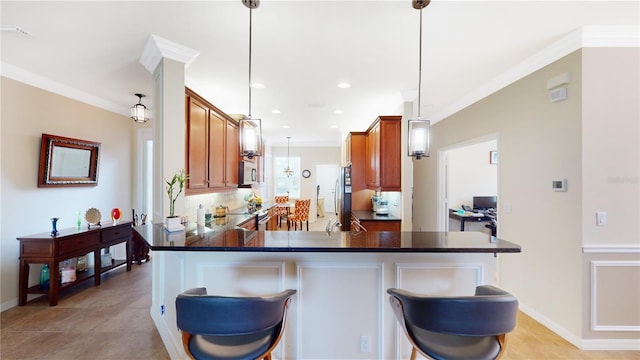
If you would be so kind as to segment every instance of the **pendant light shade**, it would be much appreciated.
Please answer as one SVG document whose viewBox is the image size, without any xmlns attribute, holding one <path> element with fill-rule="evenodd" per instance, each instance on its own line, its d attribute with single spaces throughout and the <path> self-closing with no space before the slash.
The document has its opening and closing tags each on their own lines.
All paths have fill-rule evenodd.
<svg viewBox="0 0 640 360">
<path fill-rule="evenodd" d="M 419 160 L 424 156 L 429 156 L 430 148 L 430 121 L 421 119 L 420 115 L 421 109 L 421 87 L 422 51 L 422 9 L 430 4 L 430 0 L 413 0 L 412 3 L 413 8 L 418 9 L 420 13 L 419 40 L 419 64 L 418 87 L 418 104 L 417 111 L 418 115 L 417 119 L 412 119 L 408 121 L 408 156 L 413 157 Z"/>
<path fill-rule="evenodd" d="M 261 119 L 253 119 L 251 113 L 251 85 L 252 51 L 252 11 L 259 6 L 259 0 L 242 0 L 242 2 L 249 10 L 249 67 L 248 77 L 249 103 L 249 110 L 248 115 L 249 116 L 239 121 L 240 145 L 241 155 L 249 158 L 250 159 L 262 155 L 262 142 Z"/>
<path fill-rule="evenodd" d="M 138 103 L 131 107 L 131 117 L 135 122 L 140 123 L 146 123 L 149 119 L 148 110 L 146 106 L 141 103 L 142 98 L 146 96 L 144 94 L 136 93 L 135 96 L 137 96 L 139 99 Z"/>
<path fill-rule="evenodd" d="M 261 119 L 255 119 L 247 118 L 240 120 L 239 124 L 240 136 L 241 155 L 250 158 L 257 156 L 261 156 L 262 145 L 261 128 Z"/>
<path fill-rule="evenodd" d="M 414 119 L 408 121 L 408 155 L 419 160 L 424 156 L 429 156 L 430 146 L 430 120 Z"/>
</svg>

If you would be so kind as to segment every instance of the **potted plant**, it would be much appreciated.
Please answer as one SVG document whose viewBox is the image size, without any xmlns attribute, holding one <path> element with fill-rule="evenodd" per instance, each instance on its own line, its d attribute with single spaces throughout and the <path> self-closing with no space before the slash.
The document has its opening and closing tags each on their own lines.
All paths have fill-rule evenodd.
<svg viewBox="0 0 640 360">
<path fill-rule="evenodd" d="M 174 174 L 171 180 L 165 180 L 166 184 L 167 184 L 166 189 L 170 202 L 169 215 L 166 220 L 166 227 L 169 229 L 173 229 L 180 228 L 180 218 L 175 215 L 175 202 L 184 189 L 184 183 L 188 180 L 189 176 L 185 173 L 184 168 L 178 172 Z M 177 193 L 175 193 L 176 189 L 173 188 L 177 185 L 178 186 Z"/>
</svg>

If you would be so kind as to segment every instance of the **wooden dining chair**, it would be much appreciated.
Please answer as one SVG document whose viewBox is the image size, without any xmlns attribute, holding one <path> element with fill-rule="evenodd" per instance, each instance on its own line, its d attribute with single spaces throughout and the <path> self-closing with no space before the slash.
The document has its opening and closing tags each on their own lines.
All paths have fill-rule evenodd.
<svg viewBox="0 0 640 360">
<path fill-rule="evenodd" d="M 275 213 L 277 217 L 278 223 L 278 227 L 281 227 L 282 223 L 282 219 L 287 219 L 288 224 L 289 206 L 289 195 L 282 195 L 280 196 L 275 196 L 275 200 L 276 204 Z"/>
<path fill-rule="evenodd" d="M 294 214 L 289 216 L 289 222 L 293 224 L 296 231 L 297 229 L 297 224 L 300 223 L 300 230 L 302 230 L 302 223 L 306 221 L 306 228 L 309 232 L 309 214 L 311 199 L 302 199 L 295 201 L 295 207 Z"/>
</svg>

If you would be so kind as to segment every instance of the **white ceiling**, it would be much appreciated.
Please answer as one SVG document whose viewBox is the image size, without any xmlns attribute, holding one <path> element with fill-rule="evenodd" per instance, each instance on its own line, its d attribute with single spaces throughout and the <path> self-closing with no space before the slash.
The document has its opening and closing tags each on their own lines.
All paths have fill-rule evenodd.
<svg viewBox="0 0 640 360">
<path fill-rule="evenodd" d="M 411 0 L 367 1 L 287 1 L 263 0 L 253 14 L 252 81 L 264 84 L 266 88 L 252 90 L 252 116 L 263 120 L 263 135 L 273 144 L 286 144 L 286 136 L 292 136 L 291 144 L 339 145 L 347 131 L 363 131 L 379 115 L 401 114 L 403 101 L 415 99 L 418 85 L 419 11 L 412 8 Z M 152 34 L 198 51 L 199 55 L 186 70 L 186 84 L 228 114 L 248 114 L 248 46 L 249 10 L 239 1 L 102 1 L 41 2 L 25 1 L 1 1 L 1 25 L 19 27 L 30 34 L 2 31 L 2 74 L 17 78 L 24 78 L 53 90 L 123 114 L 138 100 L 133 93 L 141 92 L 150 96 L 142 102 L 153 107 L 151 74 L 139 63 L 143 49 Z M 639 1 L 460 1 L 434 0 L 423 12 L 422 118 L 438 121 L 462 99 L 582 26 L 639 26 Z M 338 89 L 339 82 L 351 82 L 351 89 Z M 271 113 L 277 107 L 281 114 Z"/>
</svg>

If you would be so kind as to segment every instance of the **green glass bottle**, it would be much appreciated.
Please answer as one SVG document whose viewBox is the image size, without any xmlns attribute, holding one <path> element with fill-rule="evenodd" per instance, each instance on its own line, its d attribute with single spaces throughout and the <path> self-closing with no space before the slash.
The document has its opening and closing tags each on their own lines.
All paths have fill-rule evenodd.
<svg viewBox="0 0 640 360">
<path fill-rule="evenodd" d="M 48 264 L 45 264 L 42 268 L 40 274 L 40 288 L 45 291 L 49 291 L 50 276 L 50 272 Z"/>
</svg>

